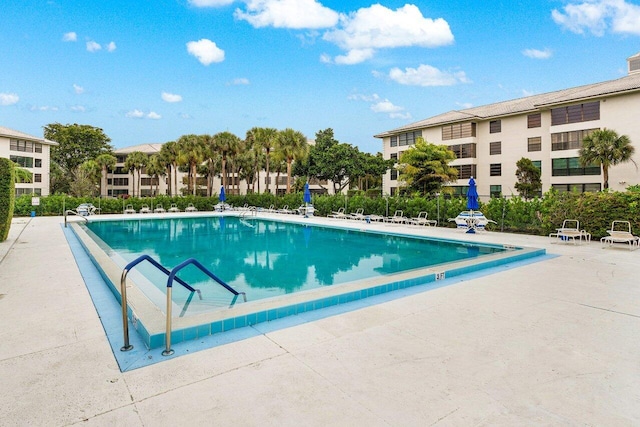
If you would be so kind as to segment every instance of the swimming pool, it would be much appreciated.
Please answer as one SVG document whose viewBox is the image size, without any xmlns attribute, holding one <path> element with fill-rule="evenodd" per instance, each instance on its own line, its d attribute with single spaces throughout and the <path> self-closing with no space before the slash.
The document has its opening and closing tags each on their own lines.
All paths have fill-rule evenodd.
<svg viewBox="0 0 640 427">
<path fill-rule="evenodd" d="M 216 215 L 209 216 L 151 219 L 145 218 L 110 221 L 97 220 L 85 225 L 74 224 L 73 229 L 118 296 L 119 278 L 123 268 L 128 262 L 142 254 L 148 254 L 169 269 L 189 257 L 195 257 L 215 274 L 237 290 L 247 294 L 248 303 L 229 304 L 232 295 L 194 270 L 180 273 L 180 277 L 202 291 L 202 301 L 180 287 L 175 286 L 172 301 L 175 306 L 172 339 L 174 343 L 278 318 L 347 302 L 476 270 L 523 258 L 544 254 L 543 250 L 474 244 L 440 239 L 418 238 L 402 234 L 361 229 L 344 223 L 334 227 L 320 227 L 306 223 L 298 224 L 283 220 L 257 218 L 253 219 Z M 149 266 L 141 266 L 131 277 L 136 286 L 128 286 L 130 313 L 134 325 L 143 335 L 145 343 L 151 348 L 161 347 L 164 343 L 166 287 L 166 277 Z"/>
</svg>

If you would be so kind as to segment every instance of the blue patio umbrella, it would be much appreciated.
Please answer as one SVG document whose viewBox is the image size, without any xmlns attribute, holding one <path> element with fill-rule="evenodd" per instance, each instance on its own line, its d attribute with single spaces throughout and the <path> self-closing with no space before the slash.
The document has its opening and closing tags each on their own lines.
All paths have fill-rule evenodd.
<svg viewBox="0 0 640 427">
<path fill-rule="evenodd" d="M 469 181 L 469 188 L 467 192 L 467 209 L 471 210 L 471 211 L 479 209 L 479 205 L 478 200 L 479 198 L 475 181 L 472 176 Z"/>
<path fill-rule="evenodd" d="M 311 194 L 309 188 L 309 184 L 307 183 L 306 182 L 304 186 L 304 190 L 303 201 L 306 203 L 311 203 Z"/>
<path fill-rule="evenodd" d="M 224 203 L 226 200 L 226 198 L 224 186 L 222 186 L 220 192 L 219 198 L 220 202 Z"/>
</svg>

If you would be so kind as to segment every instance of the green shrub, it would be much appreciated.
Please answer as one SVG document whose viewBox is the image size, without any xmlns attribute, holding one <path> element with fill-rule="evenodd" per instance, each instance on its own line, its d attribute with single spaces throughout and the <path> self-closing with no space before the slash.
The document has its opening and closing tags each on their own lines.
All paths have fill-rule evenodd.
<svg viewBox="0 0 640 427">
<path fill-rule="evenodd" d="M 5 241 L 8 236 L 14 211 L 15 195 L 15 182 L 13 162 L 5 158 L 0 158 L 0 241 Z"/>
</svg>

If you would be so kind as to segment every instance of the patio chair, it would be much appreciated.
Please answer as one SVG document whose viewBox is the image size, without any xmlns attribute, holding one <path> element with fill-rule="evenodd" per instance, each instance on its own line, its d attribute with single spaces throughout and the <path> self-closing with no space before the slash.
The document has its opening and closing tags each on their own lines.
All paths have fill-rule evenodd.
<svg viewBox="0 0 640 427">
<path fill-rule="evenodd" d="M 386 222 L 388 222 L 400 224 L 406 223 L 407 219 L 404 215 L 402 210 L 396 210 L 393 216 L 386 219 Z"/>
<path fill-rule="evenodd" d="M 177 206 L 174 202 L 168 210 L 168 212 L 172 213 L 181 212 L 181 211 Z"/>
<path fill-rule="evenodd" d="M 555 241 L 558 242 L 565 241 L 563 242 L 581 243 L 583 239 L 587 242 L 591 240 L 591 234 L 585 230 L 580 228 L 578 220 L 564 220 L 561 228 L 556 229 L 556 233 L 550 233 L 549 236 L 551 238 L 555 238 Z"/>
<path fill-rule="evenodd" d="M 144 204 L 146 205 L 142 205 L 142 207 L 140 209 L 139 213 L 144 214 L 150 213 L 152 212 L 148 205 Z"/>
<path fill-rule="evenodd" d="M 407 220 L 408 223 L 412 225 L 425 226 L 433 226 L 437 225 L 437 221 L 435 220 L 431 220 L 427 219 L 428 214 L 424 211 L 421 211 L 417 217 L 411 218 Z"/>
<path fill-rule="evenodd" d="M 166 213 L 166 211 L 163 207 L 162 204 L 157 204 L 153 211 L 155 213 Z"/>
<path fill-rule="evenodd" d="M 277 210 L 278 213 L 287 214 L 293 214 L 297 212 L 294 210 L 289 209 L 288 205 L 286 205 L 282 208 Z"/>
<path fill-rule="evenodd" d="M 361 220 L 365 220 L 366 216 L 364 214 L 364 210 L 363 208 L 359 208 L 354 212 L 350 213 L 350 218 L 352 219 Z"/>
<path fill-rule="evenodd" d="M 612 247 L 614 243 L 627 243 L 630 250 L 634 250 L 639 247 L 640 239 L 639 237 L 632 234 L 630 221 L 614 220 L 611 225 L 611 229 L 606 232 L 610 234 L 601 238 L 601 242 L 603 249 L 608 243 L 608 247 Z"/>
<path fill-rule="evenodd" d="M 345 209 L 341 207 L 341 208 L 338 209 L 338 211 L 332 211 L 332 213 L 326 216 L 332 218 L 335 218 L 342 219 L 350 217 L 344 213 Z"/>
<path fill-rule="evenodd" d="M 129 204 L 125 207 L 124 212 L 124 214 L 135 214 L 136 212 L 136 211 L 131 204 Z"/>
<path fill-rule="evenodd" d="M 190 202 L 186 209 L 185 207 L 185 212 L 196 212 L 199 210 L 191 203 Z"/>
</svg>

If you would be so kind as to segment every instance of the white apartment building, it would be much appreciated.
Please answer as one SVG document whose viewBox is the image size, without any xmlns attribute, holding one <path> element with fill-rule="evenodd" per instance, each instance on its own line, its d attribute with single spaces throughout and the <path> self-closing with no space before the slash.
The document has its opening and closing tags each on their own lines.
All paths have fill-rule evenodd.
<svg viewBox="0 0 640 427">
<path fill-rule="evenodd" d="M 49 195 L 50 183 L 50 147 L 58 144 L 54 142 L 5 127 L 0 126 L 0 157 L 7 158 L 13 161 L 21 167 L 32 173 L 32 182 L 21 182 L 15 184 L 16 196 L 25 194 L 44 195 Z"/>
<path fill-rule="evenodd" d="M 116 197 L 126 195 L 133 195 L 134 175 L 124 167 L 127 156 L 131 153 L 138 151 L 150 156 L 159 152 L 163 144 L 159 143 L 152 143 L 127 147 L 116 150 L 113 153 L 117 160 L 115 169 L 107 174 L 107 180 L 101 184 L 103 196 Z M 262 193 L 266 191 L 267 182 L 269 182 L 269 192 L 283 194 L 286 190 L 287 173 L 278 174 L 271 171 L 268 178 L 264 170 L 259 173 L 259 182 L 250 187 L 245 180 L 240 180 L 236 174 L 229 173 L 225 194 L 246 194 L 250 192 Z M 140 191 L 136 187 L 135 196 L 141 196 L 168 195 L 169 187 L 169 175 L 158 178 L 150 177 L 143 169 L 141 177 Z M 311 180 L 310 185 L 310 192 L 319 194 L 324 193 L 333 195 L 333 186 L 331 182 L 318 182 Z M 182 195 L 182 189 L 187 188 L 187 172 L 177 171 L 177 190 L 173 190 L 174 195 Z M 206 178 L 198 176 L 197 180 L 198 194 L 206 195 L 207 186 Z M 217 175 L 213 180 L 213 195 L 218 194 L 222 185 L 222 179 Z M 310 145 L 316 141 L 308 140 Z"/>
<path fill-rule="evenodd" d="M 636 149 L 633 159 L 640 167 L 640 53 L 627 59 L 628 75 L 618 79 L 482 106 L 440 114 L 375 136 L 382 139 L 384 159 L 396 159 L 420 137 L 430 143 L 447 145 L 458 157 L 451 164 L 459 170 L 458 181 L 451 184 L 454 194 L 465 194 L 470 176 L 475 178 L 480 196 L 518 195 L 514 187 L 516 181 L 516 162 L 523 157 L 531 159 L 541 170 L 543 193 L 553 187 L 560 191 L 600 191 L 603 187 L 603 177 L 599 167 L 582 167 L 578 160 L 582 139 L 590 130 L 608 128 L 621 135 L 627 135 Z M 632 162 L 609 167 L 609 188 L 622 192 L 629 185 L 640 184 L 640 172 Z M 395 194 L 400 186 L 397 170 L 391 170 L 383 177 L 383 190 L 385 194 Z"/>
</svg>

